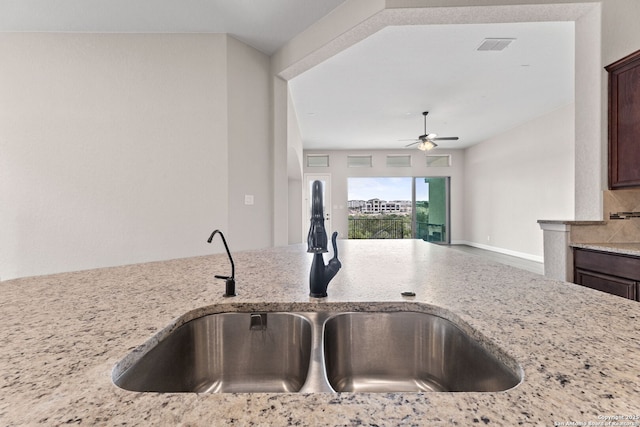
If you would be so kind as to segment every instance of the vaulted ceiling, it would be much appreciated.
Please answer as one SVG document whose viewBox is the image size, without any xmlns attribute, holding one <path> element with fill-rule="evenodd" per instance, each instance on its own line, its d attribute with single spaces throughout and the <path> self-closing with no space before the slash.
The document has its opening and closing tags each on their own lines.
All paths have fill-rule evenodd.
<svg viewBox="0 0 640 427">
<path fill-rule="evenodd" d="M 383 149 L 402 148 L 424 132 L 423 112 L 428 111 L 426 132 L 446 136 L 459 136 L 459 141 L 438 141 L 439 147 L 458 148 L 467 147 L 573 102 L 574 96 L 574 22 L 525 23 L 498 24 L 392 26 L 384 29 L 291 80 L 290 84 L 305 148 L 318 149 Z M 513 39 L 503 51 L 476 50 L 486 38 L 502 38 Z"/>
</svg>

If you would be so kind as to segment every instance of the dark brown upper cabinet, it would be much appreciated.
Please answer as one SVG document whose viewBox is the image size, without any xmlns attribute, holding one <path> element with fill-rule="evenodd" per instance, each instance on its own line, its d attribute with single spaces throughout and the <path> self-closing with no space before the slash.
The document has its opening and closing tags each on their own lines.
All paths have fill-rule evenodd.
<svg viewBox="0 0 640 427">
<path fill-rule="evenodd" d="M 616 189 L 634 187 L 640 187 L 640 50 L 605 67 L 609 75 L 609 189 Z"/>
</svg>

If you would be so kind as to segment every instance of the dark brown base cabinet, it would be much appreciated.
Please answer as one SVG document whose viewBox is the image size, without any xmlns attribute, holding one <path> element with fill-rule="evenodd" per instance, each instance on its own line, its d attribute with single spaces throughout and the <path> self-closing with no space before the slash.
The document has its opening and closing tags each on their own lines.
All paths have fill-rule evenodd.
<svg viewBox="0 0 640 427">
<path fill-rule="evenodd" d="M 640 265 L 640 257 L 602 252 L 578 248 L 574 248 L 574 283 L 633 300 L 639 301 Z"/>
</svg>

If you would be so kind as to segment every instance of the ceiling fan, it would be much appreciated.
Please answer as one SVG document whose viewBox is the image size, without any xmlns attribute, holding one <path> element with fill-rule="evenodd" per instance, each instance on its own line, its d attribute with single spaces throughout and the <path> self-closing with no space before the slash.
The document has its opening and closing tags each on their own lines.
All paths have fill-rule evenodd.
<svg viewBox="0 0 640 427">
<path fill-rule="evenodd" d="M 409 147 L 418 144 L 417 148 L 423 151 L 428 151 L 438 146 L 434 141 L 445 140 L 458 140 L 458 137 L 438 137 L 436 133 L 431 133 L 427 134 L 426 127 L 426 117 L 428 114 L 428 110 L 422 113 L 424 117 L 424 134 L 419 136 L 416 141 L 404 146 Z"/>
</svg>

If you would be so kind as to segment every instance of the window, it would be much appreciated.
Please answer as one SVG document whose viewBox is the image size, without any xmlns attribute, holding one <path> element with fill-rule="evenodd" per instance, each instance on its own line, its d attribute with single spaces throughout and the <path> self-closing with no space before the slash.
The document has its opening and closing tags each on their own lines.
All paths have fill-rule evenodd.
<svg viewBox="0 0 640 427">
<path fill-rule="evenodd" d="M 349 168 L 356 167 L 372 167 L 372 155 L 349 155 L 347 158 L 347 164 Z"/>
<path fill-rule="evenodd" d="M 327 155 L 307 155 L 307 167 L 328 167 L 329 165 L 329 156 Z"/>
<path fill-rule="evenodd" d="M 428 167 L 451 167 L 451 155 L 426 155 L 426 162 Z"/>
<path fill-rule="evenodd" d="M 411 155 L 387 155 L 386 159 L 386 163 L 387 167 L 411 167 Z"/>
</svg>

